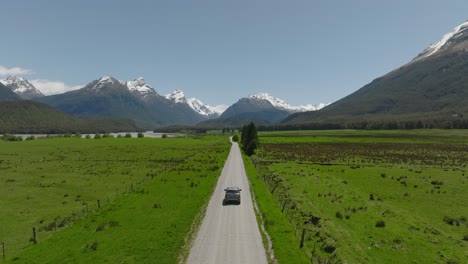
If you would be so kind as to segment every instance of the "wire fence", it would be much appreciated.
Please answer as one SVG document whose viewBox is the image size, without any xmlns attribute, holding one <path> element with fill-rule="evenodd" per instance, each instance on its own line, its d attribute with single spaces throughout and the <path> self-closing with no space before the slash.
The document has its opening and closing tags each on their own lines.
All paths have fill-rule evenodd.
<svg viewBox="0 0 468 264">
<path fill-rule="evenodd" d="M 317 241 L 317 238 L 322 230 L 320 227 L 320 222 L 321 218 L 313 212 L 315 210 L 304 210 L 300 208 L 299 202 L 292 198 L 285 183 L 283 182 L 282 178 L 269 171 L 265 171 L 260 160 L 253 158 L 252 160 L 260 178 L 266 183 L 270 192 L 275 199 L 281 209 L 282 213 L 293 228 L 297 241 L 298 248 L 302 248 L 309 258 L 311 263 L 328 264 L 337 263 L 341 263 L 334 251 L 336 249 L 333 243 L 328 243 L 325 241 Z M 314 208 L 312 201 L 307 201 L 309 208 Z M 318 250 L 322 251 L 319 254 Z"/>
<path fill-rule="evenodd" d="M 8 252 L 14 252 L 13 254 L 17 253 L 19 249 L 31 246 L 40 242 L 42 237 L 49 237 L 46 233 L 59 231 L 85 218 L 89 215 L 99 212 L 102 208 L 102 207 L 109 206 L 116 200 L 131 193 L 140 192 L 144 193 L 146 189 L 138 189 L 139 186 L 153 179 L 161 173 L 172 169 L 178 164 L 172 164 L 170 165 L 165 165 L 163 170 L 156 173 L 151 173 L 146 175 L 138 180 L 131 182 L 120 188 L 116 188 L 114 191 L 103 194 L 101 198 L 94 200 L 85 200 L 81 196 L 76 198 L 79 205 L 72 210 L 69 214 L 56 217 L 54 219 L 42 220 L 36 226 L 32 226 L 31 229 L 24 231 L 24 237 L 29 237 L 29 239 L 24 239 L 24 241 L 8 241 L 7 239 L 1 242 L 1 260 L 5 261 L 8 257 L 12 258 L 12 255 L 8 255 Z"/>
</svg>

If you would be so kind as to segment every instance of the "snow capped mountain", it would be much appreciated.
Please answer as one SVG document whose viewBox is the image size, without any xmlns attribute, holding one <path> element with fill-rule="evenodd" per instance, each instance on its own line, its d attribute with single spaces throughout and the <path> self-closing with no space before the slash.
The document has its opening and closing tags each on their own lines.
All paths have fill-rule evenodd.
<svg viewBox="0 0 468 264">
<path fill-rule="evenodd" d="M 95 91 L 99 91 L 103 88 L 107 88 L 107 87 L 121 84 L 121 82 L 117 80 L 112 77 L 108 76 L 104 76 L 97 80 L 96 80 L 86 86 L 85 88 L 89 90 Z"/>
<path fill-rule="evenodd" d="M 418 60 L 426 58 L 433 55 L 439 51 L 443 50 L 444 49 L 451 44 L 462 38 L 464 35 L 468 34 L 468 21 L 467 21 L 456 27 L 450 32 L 446 34 L 437 42 L 433 44 L 426 49 L 413 60 Z"/>
<path fill-rule="evenodd" d="M 43 97 L 44 95 L 35 87 L 25 79 L 20 77 L 12 76 L 10 76 L 4 80 L 0 80 L 0 82 L 9 88 L 15 93 L 19 95 L 22 99 L 30 99 L 38 97 Z"/>
<path fill-rule="evenodd" d="M 310 104 L 297 106 L 292 106 L 287 103 L 283 100 L 272 96 L 267 93 L 258 93 L 260 94 L 250 95 L 249 96 L 250 99 L 259 100 L 265 100 L 269 102 L 276 108 L 290 112 L 298 112 L 315 111 L 320 109 L 329 104 L 326 104 L 322 103 L 315 105 Z"/>
<path fill-rule="evenodd" d="M 177 89 L 170 94 L 168 94 L 164 97 L 167 97 L 165 98 L 175 103 L 185 103 L 187 102 L 185 97 L 184 92 L 178 89 Z"/>
<path fill-rule="evenodd" d="M 166 98 L 174 103 L 179 103 L 186 104 L 192 109 L 199 114 L 206 117 L 211 118 L 217 118 L 229 107 L 225 105 L 212 106 L 205 104 L 201 101 L 195 98 L 191 98 L 187 99 L 183 91 L 177 89 L 173 92 L 165 96 Z"/>
<path fill-rule="evenodd" d="M 131 91 L 139 94 L 144 97 L 145 97 L 151 94 L 156 94 L 155 90 L 150 85 L 146 84 L 144 78 L 140 77 L 132 81 L 120 81 L 120 83 L 124 85 Z"/>
<path fill-rule="evenodd" d="M 215 118 L 220 116 L 228 107 L 229 106 L 224 105 L 212 106 L 204 104 L 203 102 L 195 98 L 191 98 L 187 100 L 187 103 L 193 110 L 202 115 L 211 118 Z"/>
</svg>

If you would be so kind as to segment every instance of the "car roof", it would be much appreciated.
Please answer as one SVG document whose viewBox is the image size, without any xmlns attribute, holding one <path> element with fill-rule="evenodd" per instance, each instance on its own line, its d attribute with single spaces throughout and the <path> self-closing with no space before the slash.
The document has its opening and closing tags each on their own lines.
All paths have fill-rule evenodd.
<svg viewBox="0 0 468 264">
<path fill-rule="evenodd" d="M 227 187 L 226 190 L 229 191 L 238 191 L 241 189 L 238 187 Z"/>
</svg>

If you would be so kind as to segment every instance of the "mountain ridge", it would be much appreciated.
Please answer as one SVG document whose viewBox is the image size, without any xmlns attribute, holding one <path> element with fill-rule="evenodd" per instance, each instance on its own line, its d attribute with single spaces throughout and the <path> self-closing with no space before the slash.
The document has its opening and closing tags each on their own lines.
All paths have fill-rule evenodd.
<svg viewBox="0 0 468 264">
<path fill-rule="evenodd" d="M 406 64 L 376 79 L 349 95 L 316 112 L 300 113 L 293 114 L 281 122 L 285 124 L 293 124 L 318 122 L 353 123 L 370 121 L 377 122 L 384 120 L 395 122 L 407 120 L 423 121 L 437 118 L 439 120 L 451 120 L 455 117 L 459 119 L 468 115 L 468 52 L 468 22 L 465 22 L 447 34 L 438 42 L 432 45 Z"/>
<path fill-rule="evenodd" d="M 45 95 L 40 91 L 32 84 L 27 80 L 24 78 L 11 75 L 5 79 L 0 81 L 2 84 L 9 88 L 23 99 L 29 100 L 32 99 L 39 97 L 43 97 Z"/>
</svg>

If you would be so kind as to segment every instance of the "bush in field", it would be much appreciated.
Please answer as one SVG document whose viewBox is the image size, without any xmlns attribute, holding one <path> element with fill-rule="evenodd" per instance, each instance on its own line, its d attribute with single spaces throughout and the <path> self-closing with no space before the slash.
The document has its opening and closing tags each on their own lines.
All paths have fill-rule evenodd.
<svg viewBox="0 0 468 264">
<path fill-rule="evenodd" d="M 25 141 L 26 140 L 35 140 L 36 139 L 35 136 L 31 136 L 33 135 L 26 137 Z"/>
<path fill-rule="evenodd" d="M 385 223 L 383 220 L 380 220 L 376 222 L 375 226 L 381 228 L 385 227 L 386 224 Z"/>
<path fill-rule="evenodd" d="M 23 140 L 22 137 L 13 135 L 7 133 L 0 137 L 0 139 L 1 139 L 5 141 L 21 141 Z"/>
<path fill-rule="evenodd" d="M 239 137 L 237 134 L 233 136 L 232 139 L 233 142 L 238 142 L 239 141 Z"/>
<path fill-rule="evenodd" d="M 101 135 L 97 133 L 96 135 L 95 133 L 94 139 L 101 139 Z"/>
<path fill-rule="evenodd" d="M 81 138 L 82 136 L 83 135 L 79 132 L 76 132 L 74 136 L 77 138 Z"/>
<path fill-rule="evenodd" d="M 167 138 L 167 134 L 163 134 L 162 137 L 163 138 Z"/>
<path fill-rule="evenodd" d="M 142 132 L 138 132 L 138 133 L 137 137 L 140 138 L 144 138 L 144 134 Z"/>
<path fill-rule="evenodd" d="M 88 136 L 87 134 L 85 138 L 87 139 L 91 139 L 91 137 L 88 133 Z"/>
<path fill-rule="evenodd" d="M 114 138 L 114 136 L 108 133 L 104 133 L 106 134 L 103 134 L 102 138 Z"/>
<path fill-rule="evenodd" d="M 463 216 L 458 219 L 452 217 L 446 216 L 445 216 L 443 220 L 446 223 L 453 226 L 459 226 L 465 223 L 466 223 L 466 218 Z"/>
<path fill-rule="evenodd" d="M 339 211 L 336 212 L 336 217 L 340 219 L 343 219 L 343 216 L 341 212 Z"/>
<path fill-rule="evenodd" d="M 132 138 L 132 135 L 130 133 L 126 133 L 125 136 L 125 138 Z"/>
</svg>

